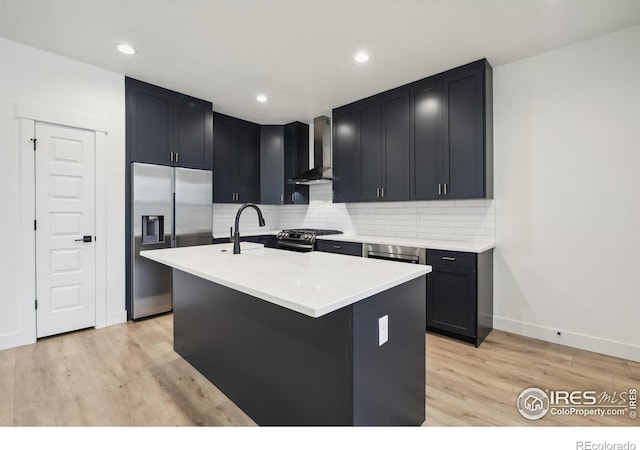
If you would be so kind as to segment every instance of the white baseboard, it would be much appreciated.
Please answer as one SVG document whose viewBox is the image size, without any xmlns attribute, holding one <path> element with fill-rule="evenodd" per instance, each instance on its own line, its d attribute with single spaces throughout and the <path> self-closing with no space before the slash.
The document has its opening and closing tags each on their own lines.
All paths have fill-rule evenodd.
<svg viewBox="0 0 640 450">
<path fill-rule="evenodd" d="M 498 316 L 494 316 L 493 320 L 494 328 L 500 330 L 558 344 L 612 356 L 634 361 L 640 362 L 640 346 L 611 340 L 604 339 L 568 331 L 510 319 Z M 561 332 L 559 337 L 557 332 Z"/>
<path fill-rule="evenodd" d="M 36 341 L 35 336 L 27 336 L 25 332 L 20 331 L 18 332 L 10 333 L 8 334 L 0 335 L 0 350 L 3 350 L 11 348 L 35 343 Z"/>
<path fill-rule="evenodd" d="M 29 336 L 25 333 L 21 331 L 16 331 L 16 332 L 0 335 L 0 351 L 7 349 L 21 346 L 36 343 L 36 339 L 35 335 Z M 120 324 L 127 322 L 127 311 L 125 310 L 115 312 L 107 314 L 106 326 L 110 326 Z M 101 328 L 100 326 L 96 326 L 96 328 Z"/>
<path fill-rule="evenodd" d="M 127 313 L 126 309 L 120 311 L 108 313 L 107 316 L 106 326 L 110 326 L 120 324 L 127 322 Z"/>
</svg>

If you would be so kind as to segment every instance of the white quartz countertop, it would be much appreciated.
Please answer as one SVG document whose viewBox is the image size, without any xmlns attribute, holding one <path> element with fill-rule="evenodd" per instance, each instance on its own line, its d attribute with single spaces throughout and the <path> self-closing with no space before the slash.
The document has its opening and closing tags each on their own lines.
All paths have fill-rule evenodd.
<svg viewBox="0 0 640 450">
<path fill-rule="evenodd" d="M 495 247 L 495 243 L 491 241 L 474 242 L 433 240 L 406 238 L 347 234 L 334 235 L 318 236 L 317 240 L 329 240 L 350 242 L 367 243 L 387 245 L 395 245 L 415 247 L 428 249 L 456 251 L 476 253 L 481 253 Z"/>
<path fill-rule="evenodd" d="M 409 264 L 320 252 L 303 253 L 285 250 L 265 248 L 261 245 L 244 242 L 241 246 L 242 254 L 232 254 L 232 243 L 142 251 L 139 255 L 286 308 L 316 318 L 431 272 L 431 266 Z"/>
</svg>

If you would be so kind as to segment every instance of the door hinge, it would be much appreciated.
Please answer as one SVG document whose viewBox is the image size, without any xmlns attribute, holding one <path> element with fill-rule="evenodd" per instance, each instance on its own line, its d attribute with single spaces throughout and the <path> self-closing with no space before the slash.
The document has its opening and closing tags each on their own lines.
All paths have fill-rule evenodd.
<svg viewBox="0 0 640 450">
<path fill-rule="evenodd" d="M 35 300 L 35 308 L 37 311 L 38 307 L 38 303 L 36 298 Z"/>
<path fill-rule="evenodd" d="M 29 139 L 33 142 L 33 150 L 36 151 L 37 142 L 37 138 L 31 138 L 33 139 Z"/>
<path fill-rule="evenodd" d="M 34 220 L 34 231 L 37 230 L 37 220 Z"/>
</svg>

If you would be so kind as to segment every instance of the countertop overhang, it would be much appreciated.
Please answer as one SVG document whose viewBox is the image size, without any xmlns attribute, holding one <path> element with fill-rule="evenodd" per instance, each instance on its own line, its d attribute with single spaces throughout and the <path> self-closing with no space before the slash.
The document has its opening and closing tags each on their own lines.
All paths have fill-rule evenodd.
<svg viewBox="0 0 640 450">
<path fill-rule="evenodd" d="M 285 250 L 265 248 L 260 244 L 245 243 L 240 254 L 233 255 L 232 244 L 224 244 L 142 251 L 141 256 L 303 314 L 315 318 L 319 317 L 431 272 L 430 266 L 394 262 L 320 252 L 301 253 Z"/>
</svg>

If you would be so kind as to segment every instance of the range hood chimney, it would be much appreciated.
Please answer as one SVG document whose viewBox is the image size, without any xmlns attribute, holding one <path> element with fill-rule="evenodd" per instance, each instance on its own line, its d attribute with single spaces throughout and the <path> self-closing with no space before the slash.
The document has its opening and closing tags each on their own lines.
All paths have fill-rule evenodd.
<svg viewBox="0 0 640 450">
<path fill-rule="evenodd" d="M 314 141 L 313 150 L 313 168 L 288 181 L 289 183 L 311 185 L 332 182 L 331 153 L 331 123 L 329 118 L 325 116 L 315 117 L 313 124 Z"/>
</svg>

